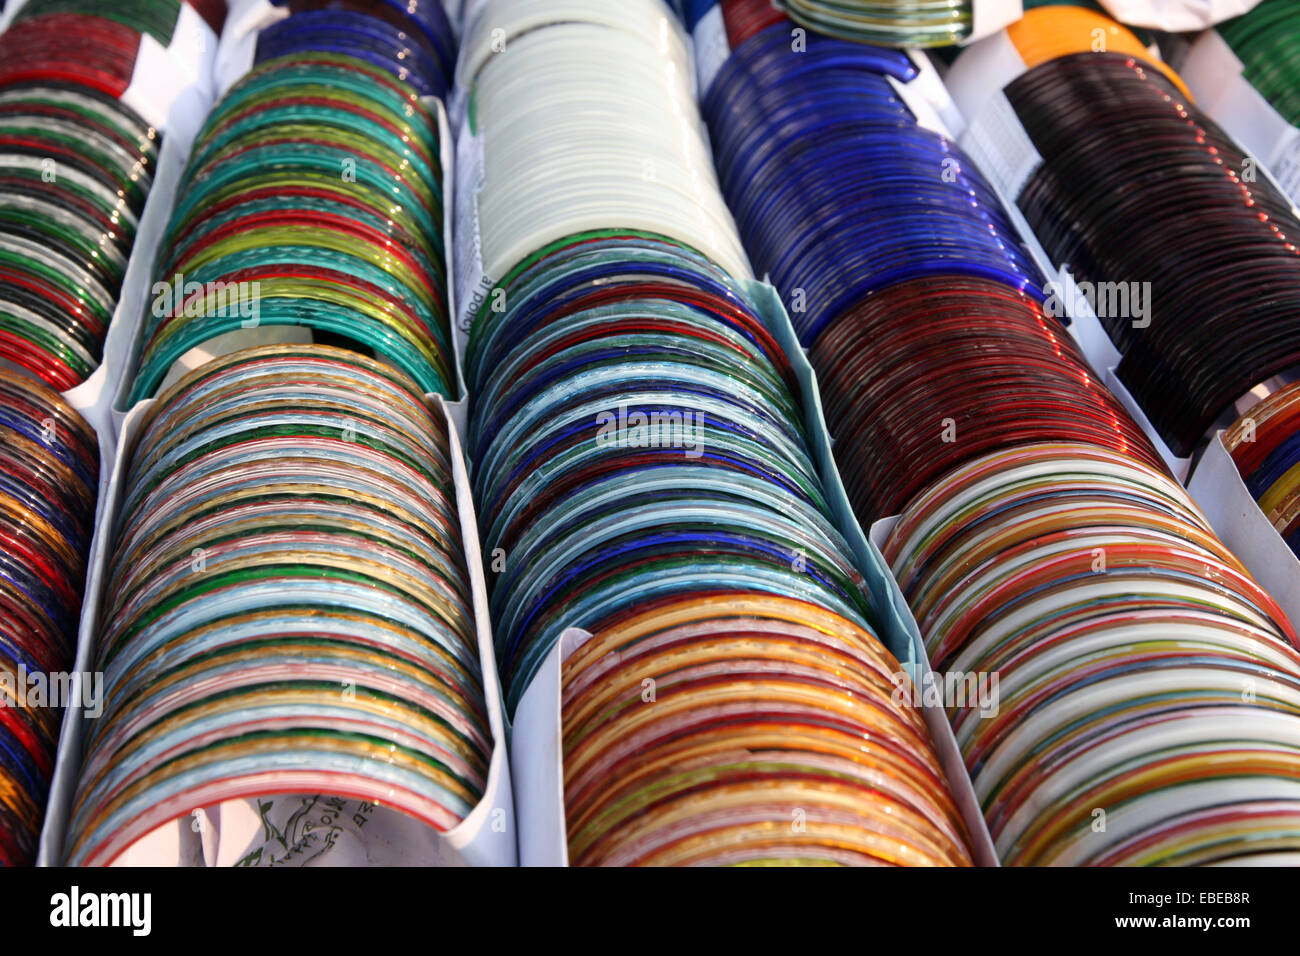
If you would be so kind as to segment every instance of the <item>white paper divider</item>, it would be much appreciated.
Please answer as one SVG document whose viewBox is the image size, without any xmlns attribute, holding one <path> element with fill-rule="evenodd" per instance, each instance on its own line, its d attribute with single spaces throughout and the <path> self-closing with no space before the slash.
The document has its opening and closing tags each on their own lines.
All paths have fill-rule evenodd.
<svg viewBox="0 0 1300 956">
<path fill-rule="evenodd" d="M 1261 586 L 1275 599 L 1294 624 L 1300 624 L 1300 561 L 1276 529 L 1271 525 L 1248 490 L 1235 464 L 1222 441 L 1223 431 L 1218 431 L 1210 442 L 1196 467 L 1188 486 L 1190 494 L 1209 520 L 1217 536 L 1242 562 Z"/>
<path fill-rule="evenodd" d="M 1113 18 L 1125 24 L 1173 33 L 1194 32 L 1243 14 L 1255 7 L 1260 0 L 1100 0 L 1101 4 Z"/>
<path fill-rule="evenodd" d="M 470 26 L 486 6 L 487 0 L 445 0 L 444 5 L 455 28 L 457 43 L 457 61 L 453 75 L 454 81 L 447 93 L 447 109 L 450 125 L 458 136 L 467 118 L 468 101 L 472 92 L 472 86 L 461 82 L 460 58 L 465 52 L 461 44 L 464 37 L 470 33 Z"/>
<path fill-rule="evenodd" d="M 1000 192 L 1014 200 L 1020 193 L 1034 171 L 1042 165 L 1043 160 L 1020 121 L 1004 92 L 998 90 L 984 99 L 979 111 L 972 116 L 961 143 L 964 148 L 997 186 Z"/>
<path fill-rule="evenodd" d="M 695 66 L 695 80 L 698 92 L 696 100 L 701 100 L 706 96 L 715 78 L 730 56 L 731 48 L 726 28 L 722 6 L 718 3 L 699 19 L 691 33 L 692 50 Z"/>
<path fill-rule="evenodd" d="M 943 79 L 958 109 L 969 124 L 983 111 L 986 102 L 1002 92 L 1005 87 L 1026 70 L 1023 58 L 1005 31 L 999 31 L 963 50 L 948 68 Z"/>
<path fill-rule="evenodd" d="M 210 97 L 213 92 L 214 67 L 219 38 L 219 34 L 198 11 L 195 7 L 182 0 L 170 47 L 178 55 L 179 65 L 204 86 L 205 91 Z M 224 31 L 224 21 L 220 25 Z"/>
<path fill-rule="evenodd" d="M 447 112 L 452 129 L 459 138 L 468 120 L 474 87 L 473 83 L 465 83 L 462 79 L 462 60 L 466 54 L 466 49 L 462 46 L 458 48 L 453 82 L 447 94 Z M 461 35 L 468 35 L 473 18 L 478 16 L 481 11 L 476 8 L 472 13 L 464 14 L 461 20 Z M 467 0 L 466 7 L 471 6 L 475 0 Z"/>
<path fill-rule="evenodd" d="M 965 131 L 966 121 L 941 76 L 932 58 L 924 50 L 907 50 L 906 53 L 918 70 L 917 76 L 903 86 L 907 93 L 923 99 L 938 116 L 942 124 L 944 135 L 957 140 Z"/>
<path fill-rule="evenodd" d="M 436 401 L 448 420 L 457 505 L 471 586 L 485 696 L 494 745 L 485 797 L 462 824 L 448 833 L 447 840 L 473 865 L 517 866 L 517 829 L 508 750 L 509 740 L 502 689 L 497 668 L 485 573 L 482 562 L 482 548 L 466 457 L 460 437 L 465 422 L 465 402 L 448 403 L 439 396 Z"/>
<path fill-rule="evenodd" d="M 913 115 L 920 127 L 943 136 L 949 136 L 948 128 L 935 106 L 926 99 L 910 82 L 906 84 L 887 74 L 885 78 L 895 93 Z"/>
<path fill-rule="evenodd" d="M 439 138 L 439 160 L 444 175 L 441 189 L 443 212 L 442 240 L 445 257 L 447 311 L 453 355 L 453 366 L 455 378 L 455 393 L 461 406 L 468 395 L 463 375 L 463 358 L 468 340 L 468 328 L 463 329 L 458 321 L 458 292 L 454 266 L 460 255 L 455 243 L 458 182 L 457 142 L 445 104 L 435 96 L 423 97 L 422 102 L 435 114 Z M 458 426 L 463 432 L 466 424 L 462 419 Z"/>
<path fill-rule="evenodd" d="M 474 21 L 482 12 L 490 0 L 461 0 L 459 16 L 458 17 L 463 33 L 468 33 L 470 28 Z"/>
<path fill-rule="evenodd" d="M 999 31 L 1022 18 L 1024 13 L 1022 0 L 973 0 L 972 8 L 973 18 L 972 34 L 962 41 L 962 45 L 970 44 Z"/>
<path fill-rule="evenodd" d="M 464 87 L 457 82 L 448 93 L 447 104 L 449 119 L 453 130 L 458 136 L 466 124 L 469 108 L 470 93 L 466 92 Z"/>
<path fill-rule="evenodd" d="M 464 12 L 465 4 L 464 0 L 443 0 L 443 5 L 453 29 L 458 45 L 464 29 Z"/>
<path fill-rule="evenodd" d="M 496 278 L 485 276 L 484 269 L 478 198 L 484 186 L 485 162 L 483 135 L 468 118 L 458 128 L 455 148 L 454 233 L 456 242 L 451 286 L 455 291 L 457 310 L 453 315 L 453 327 L 462 353 L 475 317 L 492 291 Z"/>
<path fill-rule="evenodd" d="M 1050 277 L 1054 272 L 1051 260 L 1015 200 L 1002 191 L 996 184 L 991 184 L 993 190 L 998 196 L 1004 211 L 1015 227 L 1023 245 L 1044 277 Z M 980 168 L 977 161 L 976 166 Z"/>
<path fill-rule="evenodd" d="M 930 670 L 914 618 L 875 543 L 867 538 L 851 509 L 832 454 L 815 375 L 776 290 L 770 284 L 748 281 L 743 283 L 747 296 L 792 363 L 799 385 L 812 454 L 837 527 L 849 545 L 856 566 L 865 579 L 879 622 L 878 636 L 919 688 Z M 520 829 L 520 860 L 522 866 L 568 866 L 563 790 L 561 688 L 561 665 L 590 635 L 576 627 L 565 630 L 520 700 L 511 729 L 511 755 Z M 955 801 L 973 841 L 976 864 L 997 867 L 998 860 L 944 710 L 923 704 L 922 711 Z"/>
<path fill-rule="evenodd" d="M 119 303 L 105 346 L 106 364 L 112 363 L 115 370 L 112 376 L 109 405 L 115 428 L 120 436 L 128 408 L 126 403 L 139 361 L 139 340 L 145 324 L 144 320 L 152 305 L 156 260 L 174 208 L 180 183 L 193 145 L 193 135 L 187 138 L 165 139 L 159 163 L 159 172 L 143 216 Z"/>
<path fill-rule="evenodd" d="M 168 132 L 180 130 L 192 136 L 203 119 L 211 102 L 210 79 L 202 83 L 180 84 L 176 82 L 176 60 L 150 36 L 143 35 L 131 84 L 121 97 L 121 102 L 135 111 L 153 126 Z"/>
<path fill-rule="evenodd" d="M 286 7 L 275 7 L 265 0 L 245 0 L 232 4 L 219 44 L 214 67 L 214 92 L 219 99 L 253 66 L 258 36 L 261 30 L 289 16 L 291 11 Z"/>
<path fill-rule="evenodd" d="M 510 749 L 519 831 L 520 865 L 526 867 L 564 867 L 569 866 L 563 783 L 561 666 L 564 660 L 591 635 L 578 628 L 567 628 L 548 655 L 519 702 L 511 728 Z"/>
<path fill-rule="evenodd" d="M 192 137 L 211 104 L 215 89 L 215 73 L 219 42 L 218 36 L 192 7 L 182 2 L 172 39 L 166 49 L 148 34 L 142 35 L 130 84 L 120 99 L 152 124 L 166 132 L 176 132 Z"/>
</svg>

